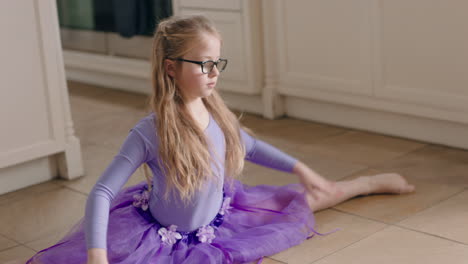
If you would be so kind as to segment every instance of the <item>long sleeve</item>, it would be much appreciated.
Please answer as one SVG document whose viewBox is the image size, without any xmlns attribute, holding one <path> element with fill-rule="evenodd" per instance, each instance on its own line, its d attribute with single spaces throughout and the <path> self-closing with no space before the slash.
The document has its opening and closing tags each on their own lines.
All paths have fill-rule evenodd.
<svg viewBox="0 0 468 264">
<path fill-rule="evenodd" d="M 245 130 L 241 129 L 241 138 L 243 139 L 246 149 L 246 157 L 245 159 L 252 162 L 263 166 L 282 171 L 291 173 L 294 167 L 298 160 L 285 153 L 273 146 L 261 140 L 254 138 L 248 134 Z"/>
<path fill-rule="evenodd" d="M 87 249 L 94 248 L 102 248 L 106 249 L 107 245 L 107 232 L 110 204 L 118 192 L 125 184 L 137 168 L 143 163 L 147 161 L 149 156 L 148 152 L 148 148 L 145 142 L 146 139 L 139 131 L 132 129 L 127 137 L 118 153 L 100 177 L 89 194 L 86 204 L 85 215 L 85 233 Z"/>
</svg>

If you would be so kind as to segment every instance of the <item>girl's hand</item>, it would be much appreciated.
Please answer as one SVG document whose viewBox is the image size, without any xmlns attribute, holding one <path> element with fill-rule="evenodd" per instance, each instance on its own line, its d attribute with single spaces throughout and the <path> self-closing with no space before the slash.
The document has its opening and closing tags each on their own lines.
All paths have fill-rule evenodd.
<svg viewBox="0 0 468 264">
<path fill-rule="evenodd" d="M 329 195 L 336 194 L 336 190 L 337 191 L 335 182 L 330 181 L 326 179 L 317 173 L 301 162 L 298 162 L 294 167 L 293 171 L 299 178 L 306 191 L 316 199 L 320 198 L 319 197 L 318 191 L 324 192 Z"/>
</svg>

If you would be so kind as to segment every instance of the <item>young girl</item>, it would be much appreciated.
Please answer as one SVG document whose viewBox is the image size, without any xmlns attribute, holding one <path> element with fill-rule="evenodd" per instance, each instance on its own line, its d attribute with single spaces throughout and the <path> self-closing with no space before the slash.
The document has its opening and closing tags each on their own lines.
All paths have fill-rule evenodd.
<svg viewBox="0 0 468 264">
<path fill-rule="evenodd" d="M 406 193 L 415 190 L 400 175 L 391 173 L 372 176 L 363 176 L 351 181 L 335 182 L 328 181 L 299 161 L 262 141 L 255 138 L 240 125 L 236 117 L 225 105 L 215 87 L 220 73 L 225 70 L 228 61 L 220 56 L 221 37 L 209 20 L 202 16 L 172 17 L 160 23 L 154 36 L 152 62 L 152 81 L 151 114 L 141 119 L 129 133 L 119 152 L 98 180 L 88 197 L 84 218 L 58 243 L 37 253 L 26 263 L 111 264 L 186 263 L 244 263 L 258 260 L 298 244 L 317 233 L 313 228 L 315 223 L 313 212 L 330 207 L 355 196 L 373 193 Z M 274 169 L 296 174 L 302 183 L 278 187 L 263 185 L 252 187 L 244 185 L 234 178 L 243 170 L 244 159 Z M 120 190 L 140 164 L 144 166 L 148 181 Z"/>
</svg>

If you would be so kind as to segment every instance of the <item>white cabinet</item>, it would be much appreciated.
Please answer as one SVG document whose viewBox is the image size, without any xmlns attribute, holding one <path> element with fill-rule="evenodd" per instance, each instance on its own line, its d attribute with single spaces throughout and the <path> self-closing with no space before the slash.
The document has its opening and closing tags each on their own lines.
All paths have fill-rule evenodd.
<svg viewBox="0 0 468 264">
<path fill-rule="evenodd" d="M 285 98 L 285 113 L 291 116 L 355 128 L 369 130 L 427 141 L 468 148 L 466 133 L 468 126 L 468 53 L 467 15 L 468 1 L 386 0 L 369 1 L 365 0 L 347 1 L 308 1 L 264 0 L 265 6 L 269 5 L 263 31 L 270 33 L 265 38 L 264 43 L 276 43 L 267 52 L 266 58 L 277 57 L 276 63 L 267 68 L 266 75 L 275 79 L 273 88 Z"/>
<path fill-rule="evenodd" d="M 378 26 L 375 30 L 375 39 L 378 43 L 375 54 L 377 70 L 375 92 L 378 98 L 435 109 L 442 113 L 435 117 L 458 122 L 468 123 L 468 18 L 465 11 L 468 7 L 468 1 L 426 1 L 422 0 L 404 1 L 396 1 L 384 0 L 375 10 L 375 21 Z"/>
<path fill-rule="evenodd" d="M 228 105 L 235 109 L 262 114 L 266 117 L 272 118 L 284 115 L 342 126 L 372 131 L 458 147 L 468 148 L 466 137 L 468 126 L 468 53 L 467 15 L 468 1 L 413 0 L 409 2 L 401 0 L 356 0 L 352 1 L 302 0 L 173 0 L 174 14 L 204 14 L 214 21 L 223 38 L 222 56 L 229 59 L 228 69 L 221 75 L 218 86 Z M 147 77 L 148 61 L 86 54 L 67 51 L 66 56 L 68 78 L 133 91 L 149 92 L 150 83 Z"/>
<path fill-rule="evenodd" d="M 298 1 L 293 4 L 282 0 L 277 7 L 279 12 L 277 17 L 278 45 L 277 54 L 270 55 L 279 57 L 279 77 L 281 82 L 290 86 L 299 87 L 308 91 L 319 90 L 359 95 L 372 95 L 371 58 L 371 39 L 369 20 L 369 13 L 370 5 L 364 5 L 362 1 Z M 283 90 L 288 86 L 280 86 L 281 92 L 288 92 Z"/>
<path fill-rule="evenodd" d="M 54 0 L 43 1 L 22 0 L 18 1 L 0 1 L 0 30 L 2 34 L 2 49 L 0 49 L 0 70 L 1 74 L 0 83 L 0 120 L 1 124 L 0 141 L 0 194 L 53 178 L 59 174 L 63 177 L 71 179 L 82 175 L 83 171 L 79 141 L 74 135 L 64 71 L 61 48 L 59 40 L 59 30 L 55 4 Z"/>
<path fill-rule="evenodd" d="M 222 56 L 229 60 L 228 67 L 220 79 L 219 86 L 221 90 L 245 94 L 260 94 L 263 86 L 263 71 L 262 37 L 261 33 L 260 6 L 261 2 L 257 0 L 214 1 L 216 0 L 206 1 L 179 0 L 174 2 L 174 13 L 182 15 L 197 14 L 203 14 L 212 20 L 221 34 L 223 39 Z"/>
</svg>

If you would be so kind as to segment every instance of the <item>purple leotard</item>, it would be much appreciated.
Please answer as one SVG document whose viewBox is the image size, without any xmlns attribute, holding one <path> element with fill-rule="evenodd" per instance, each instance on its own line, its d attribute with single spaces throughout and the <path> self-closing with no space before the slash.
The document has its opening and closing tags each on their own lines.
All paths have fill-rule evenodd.
<svg viewBox="0 0 468 264">
<path fill-rule="evenodd" d="M 207 182 L 201 190 L 195 193 L 188 205 L 184 205 L 177 193 L 171 191 L 170 198 L 166 201 L 163 197 L 166 186 L 166 180 L 158 165 L 158 142 L 155 127 L 154 114 L 150 114 L 141 120 L 130 131 L 119 152 L 100 177 L 88 196 L 85 213 L 85 232 L 87 248 L 106 248 L 107 229 L 110 204 L 112 200 L 125 184 L 137 168 L 144 163 L 148 164 L 153 174 L 153 181 L 154 185 L 149 200 L 149 209 L 154 218 L 163 225 L 168 226 L 172 224 L 177 225 L 179 231 L 191 231 L 209 223 L 217 214 L 221 206 L 223 196 L 224 166 L 224 160 L 218 158 L 220 180 Z M 274 147 L 249 135 L 241 129 L 241 136 L 246 148 L 246 160 L 271 168 L 287 172 L 291 172 L 297 160 Z M 210 123 L 204 132 L 212 147 L 209 152 L 214 156 L 225 157 L 225 144 L 223 132 L 210 114 Z M 213 163 L 212 167 L 215 171 L 217 167 Z"/>
</svg>

